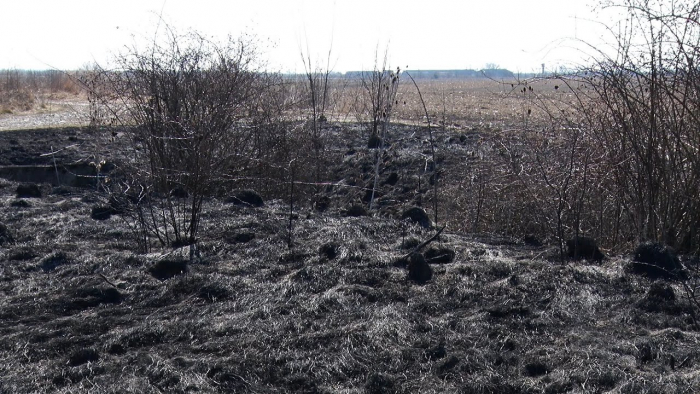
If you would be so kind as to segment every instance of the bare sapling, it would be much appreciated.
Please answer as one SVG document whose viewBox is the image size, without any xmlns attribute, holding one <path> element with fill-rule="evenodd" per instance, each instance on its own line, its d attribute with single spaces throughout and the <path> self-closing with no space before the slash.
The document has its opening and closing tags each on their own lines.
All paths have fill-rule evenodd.
<svg viewBox="0 0 700 394">
<path fill-rule="evenodd" d="M 433 202 L 434 220 L 436 227 L 438 224 L 438 173 L 439 175 L 435 151 L 435 143 L 434 141 L 429 113 L 421 92 L 414 78 L 407 71 L 406 73 L 413 83 L 418 93 L 426 118 L 431 150 L 433 185 Z M 444 90 L 443 93 L 443 130 L 445 126 L 444 105 Z"/>
<path fill-rule="evenodd" d="M 401 71 L 399 67 L 394 71 L 387 69 L 388 55 L 388 48 L 384 54 L 381 66 L 376 52 L 375 55 L 375 63 L 373 71 L 369 72 L 363 72 L 361 76 L 361 82 L 365 96 L 365 103 L 369 105 L 369 116 L 371 127 L 371 134 L 368 146 L 377 148 L 377 156 L 375 164 L 375 171 L 373 184 L 369 202 L 369 209 L 372 210 L 378 183 L 380 171 L 380 164 L 383 156 L 386 143 L 388 127 L 390 123 L 391 115 L 395 104 L 397 104 L 396 97 L 399 85 Z"/>
<path fill-rule="evenodd" d="M 314 183 L 321 183 L 321 170 L 322 166 L 321 153 L 323 146 L 321 131 L 321 126 L 328 120 L 327 109 L 330 103 L 331 89 L 332 89 L 330 76 L 332 72 L 330 63 L 332 55 L 332 42 L 329 48 L 327 55 L 325 67 L 315 66 L 313 64 L 312 58 L 307 42 L 307 47 L 305 52 L 300 50 L 306 83 L 306 94 L 308 101 L 308 108 L 310 111 L 310 119 L 311 139 L 314 155 Z"/>
</svg>

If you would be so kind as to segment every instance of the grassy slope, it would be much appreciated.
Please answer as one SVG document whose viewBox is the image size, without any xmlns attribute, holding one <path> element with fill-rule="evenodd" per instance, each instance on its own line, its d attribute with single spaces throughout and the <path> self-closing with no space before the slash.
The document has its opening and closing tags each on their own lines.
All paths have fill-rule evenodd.
<svg viewBox="0 0 700 394">
<path fill-rule="evenodd" d="M 0 181 L 0 221 L 8 226 L 17 242 L 0 248 L 0 392 L 16 393 L 35 392 L 424 392 L 504 393 L 569 392 L 695 392 L 700 390 L 698 334 L 693 330 L 679 286 L 675 285 L 677 301 L 647 300 L 649 281 L 626 272 L 627 258 L 613 258 L 597 265 L 580 262 L 557 263 L 548 259 L 549 249 L 525 247 L 506 239 L 446 233 L 439 242 L 457 252 L 454 263 L 433 266 L 436 275 L 425 287 L 406 281 L 406 271 L 391 264 L 401 254 L 400 244 L 406 237 L 429 238 L 433 232 L 401 224 L 387 213 L 384 217 L 345 218 L 340 215 L 341 201 L 324 214 L 302 209 L 295 228 L 295 247 L 287 248 L 286 215 L 288 207 L 276 200 L 261 209 L 236 208 L 212 199 L 206 206 L 201 249 L 203 260 L 191 266 L 189 272 L 160 282 L 147 272 L 157 257 L 132 253 L 129 229 L 118 216 L 102 222 L 90 219 L 90 208 L 103 197 L 87 190 L 29 200 L 30 207 L 12 206 L 16 184 Z M 320 245 L 336 243 L 339 255 L 331 260 L 319 253 Z M 236 242 L 239 233 L 256 234 L 250 242 Z"/>
</svg>

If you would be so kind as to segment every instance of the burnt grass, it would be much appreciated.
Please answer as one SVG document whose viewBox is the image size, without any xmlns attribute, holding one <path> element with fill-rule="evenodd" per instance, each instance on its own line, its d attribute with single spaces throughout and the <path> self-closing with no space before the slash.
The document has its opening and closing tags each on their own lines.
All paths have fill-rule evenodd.
<svg viewBox="0 0 700 394">
<path fill-rule="evenodd" d="M 260 207 L 227 203 L 226 198 L 212 198 L 204 205 L 198 257 L 191 262 L 183 260 L 189 249 L 156 249 L 147 255 L 135 252 L 136 245 L 126 219 L 116 214 L 99 221 L 91 218 L 93 206 L 108 199 L 93 189 L 62 188 L 59 192 L 41 184 L 42 195 L 27 206 L 14 205 L 18 183 L 0 180 L 0 221 L 11 238 L 0 244 L 0 393 L 66 392 L 121 393 L 251 392 L 258 393 L 600 393 L 688 393 L 700 391 L 700 338 L 693 322 L 690 305 L 679 282 L 649 279 L 630 270 L 632 255 L 609 255 L 604 261 L 555 261 L 553 249 L 503 237 L 456 233 L 447 229 L 423 251 L 433 275 L 424 285 L 409 280 L 407 267 L 394 263 L 437 230 L 400 220 L 404 209 L 414 204 L 416 195 L 406 195 L 407 169 L 398 164 L 384 173 L 388 177 L 378 211 L 360 215 L 346 214 L 364 196 L 364 191 L 337 187 L 327 193 L 323 211 L 311 203 L 297 207 L 291 247 L 288 232 L 289 207 L 283 200 L 269 199 Z M 56 129 L 49 132 L 0 132 L 0 154 L 7 164 L 30 163 L 53 146 L 96 141 L 85 129 Z M 340 181 L 361 183 L 372 168 L 363 168 L 372 156 L 365 138 L 344 138 L 339 150 L 345 157 L 334 170 Z M 406 137 L 396 155 L 406 166 L 420 159 L 422 140 Z M 412 135 L 411 126 L 397 126 L 397 132 Z M 63 150 L 64 160 L 76 160 Z"/>
</svg>

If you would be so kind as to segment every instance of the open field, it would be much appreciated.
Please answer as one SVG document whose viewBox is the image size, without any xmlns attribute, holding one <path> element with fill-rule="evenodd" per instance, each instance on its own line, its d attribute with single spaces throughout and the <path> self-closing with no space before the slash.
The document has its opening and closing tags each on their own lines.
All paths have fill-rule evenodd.
<svg viewBox="0 0 700 394">
<path fill-rule="evenodd" d="M 426 103 L 433 126 L 441 128 L 444 122 L 446 128 L 459 129 L 469 127 L 497 128 L 501 129 L 524 125 L 528 109 L 537 110 L 536 100 L 535 96 L 570 104 L 573 100 L 572 91 L 558 79 L 524 80 L 511 79 L 495 80 L 484 78 L 473 78 L 469 79 L 417 79 L 416 81 Z M 397 95 L 398 104 L 394 109 L 392 117 L 399 123 L 426 124 L 426 117 L 418 94 L 409 77 L 404 74 Z M 359 80 L 341 80 L 334 84 L 332 115 L 333 120 L 356 120 L 356 112 L 362 89 Z M 521 91 L 524 87 L 532 87 L 534 90 Z M 538 121 L 542 122 L 541 113 Z M 536 113 L 529 116 L 538 117 Z M 579 85 L 571 87 L 575 90 Z"/>
<path fill-rule="evenodd" d="M 324 159 L 323 184 L 298 184 L 298 200 L 291 208 L 279 181 L 243 178 L 234 187 L 256 189 L 266 201 L 259 207 L 235 205 L 230 198 L 236 190 L 224 190 L 204 201 L 196 255 L 187 247 L 160 246 L 151 238 L 148 252 L 140 251 L 133 213 L 122 212 L 100 217 L 97 209 L 114 203 L 103 187 L 89 181 L 82 187 L 52 185 L 51 169 L 71 163 L 112 163 L 117 169 L 134 157 L 123 128 L 65 127 L 51 119 L 80 115 L 55 107 L 0 115 L 0 166 L 36 166 L 46 169 L 21 181 L 0 180 L 0 378 L 0 393 L 187 393 L 285 393 L 692 393 L 700 391 L 700 337 L 695 319 L 696 305 L 680 281 L 649 278 L 632 272 L 632 250 L 604 248 L 605 260 L 561 260 L 553 235 L 524 238 L 513 228 L 494 225 L 525 214 L 506 170 L 512 161 L 497 160 L 508 142 L 517 141 L 514 131 L 534 129 L 541 109 L 530 90 L 486 80 L 418 81 L 430 114 L 440 167 L 437 226 L 426 227 L 401 218 L 407 207 L 422 206 L 433 218 L 430 141 L 416 91 L 404 80 L 397 97 L 396 123 L 390 126 L 381 168 L 376 208 L 368 214 L 352 210 L 367 203 L 367 190 L 371 190 L 377 149 L 368 149 L 366 128 L 352 115 L 353 88 L 348 85 L 322 130 Z M 431 239 L 444 224 L 444 232 L 419 251 L 431 266 L 432 277 L 424 283 L 408 275 L 414 263 L 403 259 L 419 242 Z M 555 80 L 532 83 L 533 90 L 564 104 L 571 97 Z M 18 187 L 25 182 L 38 182 L 40 196 L 17 196 Z M 20 119 L 33 119 L 25 128 Z"/>
<path fill-rule="evenodd" d="M 0 131 L 10 130 L 31 129 L 35 129 L 38 127 L 60 127 L 85 125 L 89 123 L 87 107 L 87 103 L 84 97 L 79 96 L 75 97 L 51 99 L 46 99 L 41 109 L 34 109 L 17 113 L 7 113 L 0 116 Z"/>
<path fill-rule="evenodd" d="M 41 71 L 0 70 L 0 131 L 5 130 L 31 129 L 45 127 L 77 126 L 89 122 L 87 107 L 88 103 L 83 89 L 78 82 L 79 73 L 70 74 L 59 70 Z"/>
<path fill-rule="evenodd" d="M 427 104 L 433 126 L 457 129 L 471 127 L 505 128 L 524 125 L 528 108 L 537 110 L 535 95 L 567 103 L 573 100 L 571 90 L 555 79 L 520 81 L 516 79 L 493 80 L 484 78 L 465 79 L 418 79 L 417 83 Z M 22 103 L 10 100 L 0 113 L 0 130 L 7 130 L 88 125 L 90 121 L 89 104 L 86 96 L 79 86 L 71 87 L 69 91 L 52 92 L 46 89 L 22 90 L 20 96 L 24 98 Z M 329 112 L 329 117 L 331 121 L 350 122 L 357 121 L 362 91 L 359 79 L 340 79 L 333 81 Z M 409 78 L 404 76 L 397 95 L 398 104 L 394 110 L 393 117 L 396 122 L 412 124 L 426 124 L 425 114 L 417 92 Z M 287 81 L 293 85 L 304 85 L 300 78 Z M 535 90 L 522 93 L 521 89 L 527 86 Z M 4 94 L 8 97 L 12 96 L 12 92 Z"/>
</svg>

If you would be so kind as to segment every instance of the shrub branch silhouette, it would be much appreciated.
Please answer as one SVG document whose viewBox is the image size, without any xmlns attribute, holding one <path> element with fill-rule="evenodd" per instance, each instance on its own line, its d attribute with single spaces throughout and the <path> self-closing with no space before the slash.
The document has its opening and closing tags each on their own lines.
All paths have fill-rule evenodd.
<svg viewBox="0 0 700 394">
<path fill-rule="evenodd" d="M 261 76 L 255 69 L 257 56 L 254 45 L 247 40 L 230 38 L 223 44 L 214 42 L 195 32 L 179 35 L 169 27 L 162 43 L 155 39 L 145 51 L 135 47 L 117 57 L 118 71 L 99 70 L 100 79 L 108 84 L 109 97 L 100 96 L 96 98 L 129 132 L 135 155 L 131 170 L 131 189 L 138 184 L 142 189 L 137 199 L 138 218 L 144 232 L 155 236 L 162 245 L 186 245 L 195 243 L 200 224 L 200 214 L 204 198 L 214 192 L 242 163 L 243 154 L 250 139 L 250 128 L 245 126 L 250 102 L 259 96 Z"/>
<path fill-rule="evenodd" d="M 321 133 L 321 127 L 328 119 L 326 111 L 331 103 L 331 91 L 332 89 L 330 76 L 332 71 L 330 66 L 330 62 L 332 53 L 332 42 L 329 48 L 327 55 L 325 69 L 318 66 L 314 67 L 312 61 L 312 57 L 307 43 L 306 51 L 300 50 L 301 57 L 304 68 L 305 86 L 305 94 L 308 100 L 308 108 L 304 105 L 304 109 L 310 109 L 310 120 L 309 124 L 311 131 L 310 136 L 314 154 L 315 169 L 314 182 L 321 183 L 321 173 L 322 165 L 321 156 L 323 147 L 323 143 Z"/>
<path fill-rule="evenodd" d="M 430 142 L 432 163 L 433 163 L 432 169 L 433 175 L 433 206 L 435 227 L 438 225 L 438 184 L 439 180 L 438 173 L 438 166 L 435 153 L 435 146 L 429 113 L 421 92 L 414 78 L 407 71 L 405 72 L 413 83 L 418 93 L 420 101 L 426 117 Z M 443 114 L 443 129 L 444 127 L 445 118 Z M 443 109 L 444 107 L 444 101 L 443 103 Z M 444 99 L 444 92 L 443 97 Z"/>
<path fill-rule="evenodd" d="M 401 69 L 397 68 L 395 72 L 391 70 L 387 69 L 388 55 L 388 49 L 386 49 L 380 66 L 378 52 L 375 52 L 375 62 L 373 71 L 361 73 L 361 83 L 365 97 L 364 105 L 370 104 L 367 109 L 371 127 L 370 144 L 377 149 L 377 157 L 375 167 L 374 181 L 369 202 L 370 211 L 373 207 L 379 176 L 379 172 L 380 165 L 386 144 L 387 132 L 391 117 L 396 101 L 396 97 L 399 85 Z M 378 141 L 378 146 L 371 142 Z"/>
</svg>

